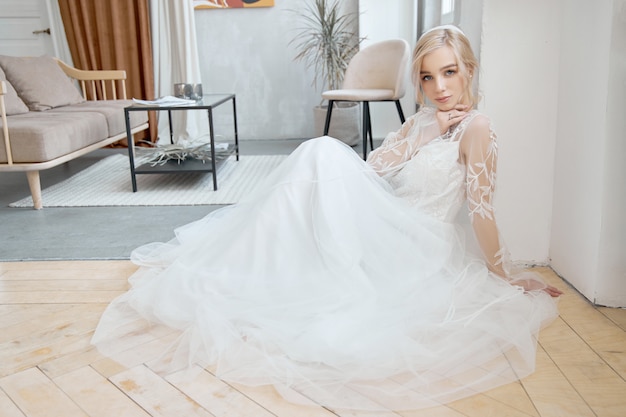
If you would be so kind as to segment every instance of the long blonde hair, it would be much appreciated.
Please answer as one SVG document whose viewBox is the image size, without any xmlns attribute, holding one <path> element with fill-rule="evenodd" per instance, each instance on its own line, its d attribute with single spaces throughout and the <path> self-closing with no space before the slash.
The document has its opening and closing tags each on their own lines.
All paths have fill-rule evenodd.
<svg viewBox="0 0 626 417">
<path fill-rule="evenodd" d="M 423 59 L 427 55 L 435 50 L 448 45 L 453 51 L 456 57 L 459 70 L 465 79 L 465 88 L 464 97 L 472 108 L 478 104 L 479 98 L 477 94 L 473 90 L 472 77 L 478 68 L 478 61 L 474 54 L 468 39 L 459 27 L 448 25 L 436 27 L 425 32 L 418 41 L 413 52 L 412 67 L 412 79 L 415 86 L 416 94 L 416 101 L 421 105 L 425 104 L 424 94 L 421 86 L 420 73 Z"/>
</svg>

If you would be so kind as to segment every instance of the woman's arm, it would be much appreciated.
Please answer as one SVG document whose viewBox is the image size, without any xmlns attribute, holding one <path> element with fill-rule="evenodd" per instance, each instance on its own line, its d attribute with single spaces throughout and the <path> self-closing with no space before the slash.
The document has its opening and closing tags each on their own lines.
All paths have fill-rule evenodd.
<svg viewBox="0 0 626 417">
<path fill-rule="evenodd" d="M 507 275 L 503 264 L 504 250 L 501 246 L 498 229 L 495 220 L 495 214 L 493 204 L 493 197 L 495 189 L 495 180 L 497 164 L 497 146 L 495 135 L 490 128 L 488 118 L 478 115 L 471 122 L 463 134 L 460 141 L 460 156 L 466 168 L 466 193 L 471 223 L 488 267 L 491 271 L 503 276 Z"/>
<path fill-rule="evenodd" d="M 418 151 L 419 147 L 438 136 L 438 126 L 433 112 L 428 109 L 424 109 L 406 120 L 402 126 L 398 131 L 389 133 L 381 145 L 370 153 L 367 159 L 367 163 L 381 176 L 392 174 L 398 170 L 403 164 L 411 159 Z"/>
<path fill-rule="evenodd" d="M 478 115 L 470 123 L 463 134 L 460 143 L 460 156 L 466 168 L 466 192 L 471 224 L 489 270 L 506 280 L 512 284 L 521 286 L 528 291 L 542 289 L 554 297 L 562 294 L 558 289 L 546 285 L 536 278 L 511 276 L 504 264 L 506 249 L 501 240 L 495 217 L 493 202 L 495 188 L 497 164 L 497 147 L 496 136 L 491 128 L 489 120 L 484 116 Z"/>
<path fill-rule="evenodd" d="M 373 167 L 381 176 L 398 166 L 410 158 L 411 151 L 410 142 L 406 139 L 415 122 L 415 117 L 407 119 L 398 131 L 387 134 L 381 146 L 373 150 L 369 155 L 366 162 Z"/>
</svg>

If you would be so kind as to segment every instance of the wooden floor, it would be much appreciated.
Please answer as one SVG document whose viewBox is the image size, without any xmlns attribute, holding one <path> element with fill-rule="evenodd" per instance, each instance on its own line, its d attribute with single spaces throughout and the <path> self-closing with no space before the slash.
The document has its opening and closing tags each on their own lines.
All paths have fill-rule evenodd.
<svg viewBox="0 0 626 417">
<path fill-rule="evenodd" d="M 524 380 L 482 394 L 433 409 L 392 413 L 371 413 L 335 410 L 314 406 L 297 406 L 285 402 L 270 388 L 252 388 L 226 384 L 205 371 L 192 383 L 160 378 L 138 359 L 135 367 L 126 368 L 101 355 L 90 346 L 89 341 L 100 315 L 109 301 L 127 288 L 127 278 L 136 268 L 127 261 L 46 262 L 0 263 L 0 417 L 149 416 L 239 416 L 262 417 L 339 416 L 472 417 L 535 416 L 626 416 L 626 310 L 594 307 L 547 268 L 537 269 L 547 280 L 566 291 L 560 302 L 560 318 L 541 332 L 536 372 Z"/>
</svg>

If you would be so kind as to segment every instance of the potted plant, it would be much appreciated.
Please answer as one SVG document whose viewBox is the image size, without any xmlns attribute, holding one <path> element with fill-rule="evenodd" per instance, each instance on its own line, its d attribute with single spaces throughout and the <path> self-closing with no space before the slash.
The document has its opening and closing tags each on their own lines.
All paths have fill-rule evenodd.
<svg viewBox="0 0 626 417">
<path fill-rule="evenodd" d="M 316 75 L 313 81 L 312 85 L 317 88 L 318 82 L 322 82 L 322 91 L 340 89 L 346 69 L 351 59 L 356 53 L 362 40 L 355 31 L 356 24 L 355 20 L 356 16 L 352 13 L 342 13 L 339 0 L 307 0 L 303 10 L 291 10 L 299 16 L 302 26 L 290 44 L 295 46 L 297 54 L 293 60 L 304 62 L 307 68 L 313 69 Z M 348 102 L 339 102 L 334 105 L 329 135 L 337 138 L 352 146 L 360 142 L 360 108 L 358 103 Z M 314 108 L 315 127 L 318 135 L 322 134 L 327 110 L 327 106 L 321 104 Z"/>
</svg>

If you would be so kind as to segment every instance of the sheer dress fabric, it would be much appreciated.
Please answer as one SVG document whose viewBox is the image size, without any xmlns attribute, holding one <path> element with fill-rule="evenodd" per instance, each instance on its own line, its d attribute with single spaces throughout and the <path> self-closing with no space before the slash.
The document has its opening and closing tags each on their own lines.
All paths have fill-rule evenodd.
<svg viewBox="0 0 626 417">
<path fill-rule="evenodd" d="M 542 290 L 527 291 L 509 282 L 515 279 L 507 270 L 505 250 L 496 228 L 493 200 L 497 154 L 496 138 L 486 117 L 475 111 L 448 133 L 439 135 L 434 110 L 424 109 L 410 118 L 364 161 L 348 146 L 328 136 L 309 140 L 293 152 L 254 193 L 239 203 L 213 212 L 202 219 L 177 229 L 173 241 L 146 245 L 134 251 L 131 259 L 141 267 L 130 279 L 131 289 L 114 300 L 104 312 L 92 341 L 104 353 L 129 367 L 143 361 L 158 373 L 212 372 L 225 381 L 250 385 L 273 385 L 289 402 L 321 404 L 328 407 L 373 410 L 398 410 L 422 408 L 448 402 L 522 378 L 534 370 L 538 330 L 557 316 L 556 302 Z M 476 256 L 471 244 L 475 237 L 466 234 L 460 219 L 468 214 L 481 255 Z"/>
</svg>

